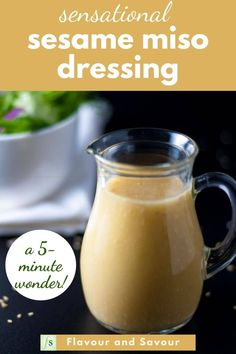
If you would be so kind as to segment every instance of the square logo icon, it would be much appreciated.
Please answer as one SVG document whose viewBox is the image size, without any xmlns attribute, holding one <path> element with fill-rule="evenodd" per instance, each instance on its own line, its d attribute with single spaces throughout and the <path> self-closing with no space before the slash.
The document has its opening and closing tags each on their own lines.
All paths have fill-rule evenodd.
<svg viewBox="0 0 236 354">
<path fill-rule="evenodd" d="M 47 335 L 40 335 L 40 351 L 55 351 L 57 350 L 56 345 L 56 335 L 49 335 L 45 334 Z"/>
</svg>

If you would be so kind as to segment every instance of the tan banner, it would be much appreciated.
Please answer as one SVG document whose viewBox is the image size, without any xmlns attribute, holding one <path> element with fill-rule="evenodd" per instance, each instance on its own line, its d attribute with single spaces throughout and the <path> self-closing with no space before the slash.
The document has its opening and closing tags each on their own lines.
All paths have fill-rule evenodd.
<svg viewBox="0 0 236 354">
<path fill-rule="evenodd" d="M 1 54 L 0 59 L 0 90 L 171 90 L 236 90 L 235 65 L 236 61 L 235 38 L 235 22 L 236 0 L 221 1 L 209 0 L 146 0 L 120 0 L 116 1 L 104 0 L 69 0 L 43 0 L 39 1 L 23 0 L 19 1 L 10 0 L 1 2 L 0 9 Z"/>
<path fill-rule="evenodd" d="M 40 342 L 40 350 L 43 351 L 96 351 L 196 351 L 196 340 L 195 335 L 48 335 L 44 335 L 41 335 Z"/>
</svg>

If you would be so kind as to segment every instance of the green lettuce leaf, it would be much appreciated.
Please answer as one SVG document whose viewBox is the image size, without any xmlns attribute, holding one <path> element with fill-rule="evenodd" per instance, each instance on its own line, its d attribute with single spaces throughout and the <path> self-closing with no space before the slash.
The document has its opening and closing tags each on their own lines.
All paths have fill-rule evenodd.
<svg viewBox="0 0 236 354">
<path fill-rule="evenodd" d="M 55 124 L 68 117 L 76 111 L 81 104 L 88 100 L 92 96 L 87 92 L 71 91 L 10 91 L 12 92 L 7 92 L 0 95 L 0 134 L 10 134 L 28 132 L 33 132 L 52 125 Z M 14 109 L 18 109 L 20 112 L 16 117 L 6 118 Z"/>
</svg>

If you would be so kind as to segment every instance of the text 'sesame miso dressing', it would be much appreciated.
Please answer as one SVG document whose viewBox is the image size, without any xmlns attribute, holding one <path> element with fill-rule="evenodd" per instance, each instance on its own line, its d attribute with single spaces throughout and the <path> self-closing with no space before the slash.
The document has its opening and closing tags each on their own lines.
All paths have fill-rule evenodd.
<svg viewBox="0 0 236 354">
<path fill-rule="evenodd" d="M 94 142 L 88 149 L 95 154 L 98 165 L 98 183 L 95 201 L 82 245 L 81 258 L 81 274 L 84 293 L 90 311 L 101 324 L 114 331 L 122 333 L 169 333 L 182 326 L 191 319 L 199 303 L 204 279 L 229 263 L 233 255 L 221 262 L 216 254 L 217 249 L 212 250 L 204 246 L 194 204 L 194 196 L 206 186 L 222 184 L 235 195 L 235 182 L 230 177 L 219 174 L 210 174 L 199 177 L 193 181 L 191 175 L 194 159 L 197 153 L 197 146 L 191 139 L 181 134 L 158 129 L 142 128 L 111 133 Z M 218 252 L 228 252 L 223 244 L 219 247 Z M 207 265 L 208 258 L 212 260 Z"/>
</svg>

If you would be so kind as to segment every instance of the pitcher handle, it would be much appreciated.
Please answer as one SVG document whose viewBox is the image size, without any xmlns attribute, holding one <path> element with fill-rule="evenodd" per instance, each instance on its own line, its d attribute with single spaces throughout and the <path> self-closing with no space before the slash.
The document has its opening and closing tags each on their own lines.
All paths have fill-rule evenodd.
<svg viewBox="0 0 236 354">
<path fill-rule="evenodd" d="M 217 246 L 212 248 L 206 247 L 206 271 L 205 278 L 207 279 L 214 275 L 224 268 L 230 264 L 236 255 L 236 182 L 233 178 L 228 175 L 222 173 L 216 172 L 211 173 L 207 173 L 195 178 L 194 181 L 194 191 L 195 197 L 200 192 L 206 188 L 211 187 L 215 187 L 219 188 L 225 192 L 229 198 L 231 204 L 232 210 L 232 218 L 229 231 L 223 241 Z"/>
</svg>

